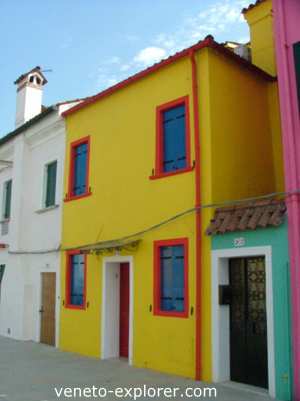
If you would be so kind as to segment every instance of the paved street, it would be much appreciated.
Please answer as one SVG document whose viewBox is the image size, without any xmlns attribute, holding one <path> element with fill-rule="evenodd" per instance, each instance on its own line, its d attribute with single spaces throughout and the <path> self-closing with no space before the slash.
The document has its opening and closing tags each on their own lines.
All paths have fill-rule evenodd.
<svg viewBox="0 0 300 401">
<path fill-rule="evenodd" d="M 141 387 L 145 385 L 149 387 L 180 387 L 180 394 L 175 398 L 161 396 L 160 398 L 146 397 L 136 398 L 142 400 L 150 400 L 188 399 L 192 400 L 201 399 L 216 399 L 220 401 L 266 401 L 271 400 L 266 394 L 253 391 L 253 389 L 238 389 L 228 384 L 216 386 L 218 394 L 217 398 L 211 397 L 201 398 L 180 396 L 187 387 L 205 387 L 203 383 L 199 384 L 191 380 L 158 373 L 150 370 L 132 368 L 127 365 L 125 361 L 116 360 L 102 361 L 97 359 L 81 357 L 74 354 L 64 353 L 54 348 L 30 342 L 22 342 L 0 337 L 0 401 L 44 401 L 98 399 L 111 400 L 134 400 L 127 394 L 126 398 L 116 397 L 110 394 L 106 398 L 94 397 L 97 393 L 86 393 L 86 398 L 77 393 L 75 398 L 67 392 L 65 396 L 57 397 L 55 390 L 55 386 L 59 392 L 61 387 L 74 387 L 83 389 L 87 387 L 97 386 L 97 388 L 104 387 L 109 391 L 118 387 Z"/>
</svg>

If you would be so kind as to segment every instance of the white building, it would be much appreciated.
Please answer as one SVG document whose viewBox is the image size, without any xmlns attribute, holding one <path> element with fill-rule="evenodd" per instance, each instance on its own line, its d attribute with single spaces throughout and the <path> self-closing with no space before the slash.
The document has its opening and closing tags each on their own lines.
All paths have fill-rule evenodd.
<svg viewBox="0 0 300 401">
<path fill-rule="evenodd" d="M 23 75 L 15 82 L 17 89 L 16 129 L 0 139 L 0 300 L 0 335 L 9 336 L 16 339 L 40 341 L 52 345 L 58 345 L 59 304 L 60 300 L 59 274 L 60 254 L 59 250 L 61 235 L 61 218 L 63 197 L 63 173 L 65 146 L 65 127 L 61 113 L 79 101 L 61 103 L 47 108 L 42 107 L 42 95 L 43 87 L 47 82 L 39 67 Z"/>
</svg>

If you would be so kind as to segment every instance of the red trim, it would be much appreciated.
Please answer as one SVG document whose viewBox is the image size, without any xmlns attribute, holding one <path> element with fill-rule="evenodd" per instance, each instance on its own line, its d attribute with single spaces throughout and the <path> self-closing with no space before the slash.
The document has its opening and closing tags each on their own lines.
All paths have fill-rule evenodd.
<svg viewBox="0 0 300 401">
<path fill-rule="evenodd" d="M 194 167 L 192 166 L 190 167 L 189 167 L 182 169 L 170 172 L 158 174 L 150 176 L 149 175 L 149 179 L 153 180 L 167 177 L 184 173 L 193 171 Z"/>
<path fill-rule="evenodd" d="M 162 68 L 184 57 L 189 55 L 191 51 L 196 51 L 206 47 L 214 48 L 221 53 L 237 62 L 242 66 L 255 73 L 268 81 L 274 81 L 274 77 L 257 67 L 248 61 L 240 57 L 222 45 L 214 41 L 213 37 L 209 36 L 206 39 L 164 60 L 142 71 L 101 92 L 94 96 L 92 96 L 86 100 L 62 113 L 62 116 L 65 117 L 100 99 L 110 95 L 118 90 L 128 86 L 129 85 Z"/>
<path fill-rule="evenodd" d="M 83 255 L 84 259 L 84 290 L 83 301 L 83 305 L 80 306 L 71 304 L 70 301 L 71 296 L 70 294 L 71 290 L 70 286 L 71 280 L 71 257 L 74 255 L 81 254 L 81 252 L 77 250 L 73 250 L 71 251 L 67 251 L 66 254 L 66 294 L 65 307 L 69 309 L 85 310 L 86 308 L 86 301 L 87 273 L 87 255 L 85 254 Z"/>
<path fill-rule="evenodd" d="M 201 181 L 201 174 L 200 159 L 201 155 L 200 140 L 199 108 L 198 86 L 197 65 L 194 50 L 190 55 L 192 74 L 193 109 L 194 117 L 194 136 L 195 150 L 195 205 L 196 209 L 195 218 L 196 242 L 195 246 L 196 252 L 196 299 L 195 312 L 196 316 L 195 329 L 195 379 L 200 381 L 202 368 L 201 361 L 201 326 L 202 310 L 201 312 L 202 304 L 201 300 L 202 278 L 202 243 L 201 232 L 202 226 L 200 204 L 201 206 L 201 189 L 200 185 Z"/>
<path fill-rule="evenodd" d="M 190 133 L 190 124 L 189 101 L 189 96 L 185 96 L 166 103 L 156 107 L 156 151 L 155 172 L 154 176 L 148 178 L 152 179 L 160 178 L 172 175 L 190 171 L 192 170 L 191 163 L 191 156 Z M 185 118 L 186 130 L 185 134 L 186 148 L 186 159 L 187 167 L 173 171 L 169 172 L 163 172 L 163 125 L 162 116 L 164 112 L 172 108 L 184 104 L 185 106 Z"/>
<path fill-rule="evenodd" d="M 155 241 L 154 242 L 154 261 L 153 294 L 154 306 L 153 310 L 153 314 L 160 316 L 174 317 L 187 318 L 189 311 L 188 272 L 188 268 L 189 264 L 188 259 L 188 238 L 180 238 L 176 239 Z M 169 312 L 160 310 L 160 258 L 160 247 L 165 246 L 173 246 L 177 245 L 184 245 L 184 312 Z"/>
<path fill-rule="evenodd" d="M 90 160 L 90 135 L 75 141 L 70 144 L 70 164 L 69 171 L 68 188 L 68 192 L 64 201 L 69 201 L 77 199 L 80 199 L 91 195 L 91 191 L 89 185 L 89 180 Z M 78 146 L 85 143 L 87 143 L 87 159 L 86 182 L 86 192 L 82 194 L 78 195 L 74 195 L 73 193 L 74 175 L 75 174 L 74 169 L 74 156 L 75 154 L 74 149 Z"/>
</svg>

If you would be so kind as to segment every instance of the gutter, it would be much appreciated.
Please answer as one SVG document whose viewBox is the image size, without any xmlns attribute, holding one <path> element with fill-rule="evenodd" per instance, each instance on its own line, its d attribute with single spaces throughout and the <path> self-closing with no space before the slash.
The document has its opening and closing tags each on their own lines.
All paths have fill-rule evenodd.
<svg viewBox="0 0 300 401">
<path fill-rule="evenodd" d="M 200 381 L 202 372 L 201 357 L 201 324 L 202 310 L 201 312 L 202 304 L 201 300 L 202 274 L 202 249 L 201 226 L 201 199 L 200 176 L 201 172 L 200 163 L 200 136 L 199 113 L 198 81 L 197 69 L 197 65 L 195 57 L 195 49 L 190 52 L 191 69 L 192 73 L 192 89 L 194 121 L 194 132 L 195 154 L 195 209 L 196 239 L 195 243 L 196 255 L 196 295 L 195 312 L 196 316 L 195 327 L 195 379 Z"/>
</svg>

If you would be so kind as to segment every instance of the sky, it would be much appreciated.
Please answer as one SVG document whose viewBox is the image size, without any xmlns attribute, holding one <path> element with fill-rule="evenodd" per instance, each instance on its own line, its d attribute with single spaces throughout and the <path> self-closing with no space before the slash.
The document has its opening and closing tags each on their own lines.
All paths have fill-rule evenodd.
<svg viewBox="0 0 300 401">
<path fill-rule="evenodd" d="M 0 0 L 0 137 L 14 129 L 16 94 L 15 80 L 23 73 L 38 65 L 44 70 L 52 70 L 45 73 L 49 83 L 44 87 L 43 104 L 47 106 L 58 102 L 92 95 L 114 84 L 168 56 L 203 39 L 206 35 L 212 34 L 219 43 L 229 40 L 246 43 L 249 39 L 249 31 L 246 23 L 240 13 L 241 9 L 249 4 L 251 0 L 105 0 Z"/>
</svg>

